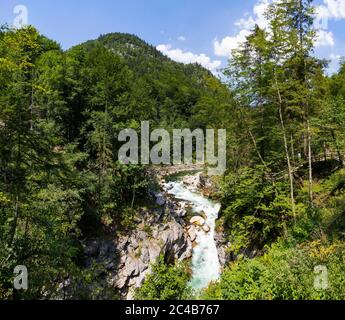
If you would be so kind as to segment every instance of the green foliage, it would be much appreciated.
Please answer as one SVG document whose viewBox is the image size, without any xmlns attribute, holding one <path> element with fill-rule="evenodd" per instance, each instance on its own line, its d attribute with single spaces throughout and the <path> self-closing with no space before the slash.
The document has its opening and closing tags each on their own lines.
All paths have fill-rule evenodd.
<svg viewBox="0 0 345 320">
<path fill-rule="evenodd" d="M 165 261 L 163 256 L 160 256 L 157 261 L 152 267 L 151 272 L 144 282 L 142 286 L 137 290 L 135 298 L 138 300 L 177 300 L 186 299 L 191 293 L 189 286 L 190 274 L 189 276 L 188 266 L 184 263 L 177 263 L 174 265 L 168 265 Z"/>
<path fill-rule="evenodd" d="M 332 245 L 316 242 L 308 244 L 308 246 L 290 247 L 277 244 L 270 249 L 268 253 L 263 256 L 252 260 L 248 259 L 241 260 L 231 265 L 223 274 L 219 283 L 210 286 L 203 294 L 203 298 L 208 299 L 239 300 L 300 300 L 343 299 L 345 291 L 345 273 L 341 266 L 343 265 L 345 257 L 345 249 L 343 244 L 334 244 Z M 328 289 L 322 290 L 315 288 L 314 283 L 316 275 L 314 268 L 319 265 L 327 266 L 328 272 Z"/>
<path fill-rule="evenodd" d="M 226 88 L 206 70 L 199 65 L 195 64 L 186 66 L 182 64 L 172 61 L 166 57 L 154 47 L 149 45 L 134 35 L 117 33 L 113 33 L 101 36 L 96 40 L 89 41 L 76 48 L 86 49 L 88 55 L 94 55 L 98 59 L 98 54 L 99 50 L 104 51 L 108 58 L 122 60 L 130 70 L 130 74 L 126 74 L 126 79 L 122 79 L 121 84 L 131 83 L 131 86 L 127 92 L 128 98 L 125 105 L 123 105 L 121 110 L 130 114 L 133 119 L 149 120 L 153 123 L 157 124 L 164 124 L 165 128 L 172 126 L 179 128 L 178 123 L 182 121 L 182 125 L 188 123 L 194 107 L 198 104 L 201 99 L 214 96 L 213 86 L 218 88 L 223 91 L 223 95 L 227 93 Z M 218 93 L 218 101 L 222 95 Z M 106 69 L 109 75 L 109 65 Z M 118 77 L 117 72 L 112 75 Z"/>
<path fill-rule="evenodd" d="M 222 221 L 230 244 L 228 250 L 239 259 L 227 268 L 218 284 L 211 285 L 205 292 L 205 298 L 217 299 L 344 299 L 344 271 L 339 268 L 344 258 L 343 242 L 344 238 L 344 180 L 342 167 L 344 163 L 344 64 L 337 74 L 327 79 L 324 72 L 326 64 L 313 56 L 313 45 L 315 37 L 313 26 L 314 6 L 311 0 L 285 0 L 271 3 L 265 15 L 270 26 L 270 33 L 255 26 L 242 45 L 233 52 L 225 73 L 236 102 L 236 106 L 233 115 L 238 123 L 233 129 L 233 137 L 230 141 L 229 169 L 221 184 L 220 197 L 222 204 Z M 314 290 L 314 266 L 326 263 L 329 273 L 331 287 L 325 291 Z M 251 260 L 243 256 L 251 256 Z"/>
<path fill-rule="evenodd" d="M 231 251 L 238 252 L 244 249 L 257 249 L 261 250 L 264 246 L 273 242 L 279 237 L 284 235 L 292 220 L 292 214 L 289 199 L 286 195 L 286 187 L 282 183 L 277 184 L 268 179 L 264 167 L 257 166 L 254 168 L 243 167 L 238 173 L 226 175 L 221 186 L 221 201 L 224 208 L 222 214 L 222 218 L 228 227 Z"/>
<path fill-rule="evenodd" d="M 124 128 L 139 129 L 141 120 L 150 120 L 152 129 L 163 127 L 170 131 L 175 128 L 226 128 L 229 133 L 227 138 L 228 170 L 220 185 L 219 197 L 222 204 L 222 221 L 231 246 L 227 249 L 240 258 L 225 271 L 220 283 L 212 285 L 204 295 L 208 298 L 237 299 L 339 299 L 344 295 L 343 248 L 345 229 L 344 165 L 345 139 L 345 63 L 337 74 L 327 78 L 324 71 L 326 63 L 313 57 L 314 38 L 313 21 L 314 10 L 311 0 L 285 0 L 271 3 L 266 14 L 271 30 L 270 34 L 255 26 L 243 45 L 233 52 L 225 73 L 228 87 L 198 64 L 184 65 L 173 61 L 134 35 L 116 33 L 105 35 L 64 52 L 54 41 L 45 38 L 32 26 L 17 30 L 0 27 L 0 298 L 54 298 L 62 281 L 69 277 L 73 290 L 64 297 L 91 298 L 96 299 L 102 295 L 102 288 L 89 291 L 99 269 L 85 270 L 80 262 L 83 252 L 79 239 L 103 232 L 127 232 L 136 227 L 136 208 L 148 199 L 148 189 L 153 189 L 154 177 L 149 167 L 138 165 L 121 165 L 116 157 L 119 149 L 118 134 Z M 136 295 L 141 299 L 183 299 L 189 294 L 187 265 L 169 265 L 161 257 Z M 12 291 L 13 267 L 23 264 L 30 269 L 30 288 L 25 294 Z M 325 263 L 329 269 L 331 288 L 324 292 L 315 291 L 312 284 L 314 265 Z M 264 255 L 251 260 L 240 257 L 249 252 Z M 282 238 L 290 245 L 273 245 Z M 111 289 L 107 296 L 114 297 Z"/>
</svg>

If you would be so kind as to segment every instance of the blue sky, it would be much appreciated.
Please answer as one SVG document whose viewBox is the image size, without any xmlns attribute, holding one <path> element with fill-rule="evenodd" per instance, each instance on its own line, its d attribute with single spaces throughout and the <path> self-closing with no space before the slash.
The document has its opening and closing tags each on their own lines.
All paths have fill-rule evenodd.
<svg viewBox="0 0 345 320">
<path fill-rule="evenodd" d="M 27 8 L 28 18 L 28 23 L 34 25 L 45 35 L 57 41 L 66 49 L 74 45 L 90 39 L 96 38 L 101 34 L 112 32 L 126 32 L 135 34 L 151 44 L 156 46 L 167 55 L 180 62 L 199 62 L 214 72 L 219 68 L 224 67 L 231 51 L 245 37 L 254 22 L 265 28 L 265 21 L 262 14 L 268 2 L 273 0 L 165 0 L 61 0 L 0 0 L 0 23 L 6 22 L 11 24 L 17 15 L 13 11 L 17 5 L 23 5 Z M 320 36 L 316 52 L 318 56 L 332 60 L 331 71 L 336 70 L 338 57 L 345 56 L 345 0 L 317 0 L 314 4 L 321 5 L 318 16 L 320 20 Z"/>
</svg>

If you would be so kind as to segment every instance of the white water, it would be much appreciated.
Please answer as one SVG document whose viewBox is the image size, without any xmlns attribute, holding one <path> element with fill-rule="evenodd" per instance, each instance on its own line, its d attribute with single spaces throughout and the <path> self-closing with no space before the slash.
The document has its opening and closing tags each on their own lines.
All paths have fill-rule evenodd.
<svg viewBox="0 0 345 320">
<path fill-rule="evenodd" d="M 166 185 L 169 194 L 173 195 L 176 199 L 190 202 L 192 204 L 195 215 L 200 215 L 202 211 L 207 215 L 206 223 L 211 229 L 209 233 L 207 233 L 201 229 L 197 233 L 196 245 L 193 251 L 192 264 L 193 276 L 191 282 L 192 289 L 199 290 L 205 288 L 212 282 L 218 280 L 220 276 L 220 265 L 216 243 L 214 238 L 216 222 L 220 208 L 220 205 L 214 203 L 200 194 L 194 193 L 183 186 L 183 182 L 171 182 Z"/>
</svg>

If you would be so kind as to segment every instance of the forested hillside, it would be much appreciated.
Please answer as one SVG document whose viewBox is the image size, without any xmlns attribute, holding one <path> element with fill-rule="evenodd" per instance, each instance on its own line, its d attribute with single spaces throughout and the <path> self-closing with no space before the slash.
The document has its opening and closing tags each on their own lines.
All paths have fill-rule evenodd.
<svg viewBox="0 0 345 320">
<path fill-rule="evenodd" d="M 234 51 L 221 81 L 199 65 L 185 65 L 174 62 L 134 35 L 116 33 L 104 35 L 65 51 L 55 42 L 42 35 L 33 26 L 17 30 L 3 26 L 0 33 L 0 299 L 53 299 L 64 279 L 73 279 L 75 299 L 94 297 L 85 288 L 96 276 L 94 270 L 86 269 L 83 260 L 84 251 L 81 241 L 90 238 L 111 237 L 118 233 L 124 234 L 137 227 L 136 214 L 143 206 L 152 207 L 151 191 L 157 188 L 155 174 L 150 166 L 119 164 L 117 157 L 119 148 L 118 135 L 122 129 L 131 128 L 140 131 L 140 121 L 149 120 L 153 128 L 227 129 L 227 173 L 213 180 L 215 192 L 211 195 L 223 205 L 216 230 L 225 237 L 227 261 L 220 280 L 200 294 L 204 299 L 344 299 L 345 285 L 345 63 L 331 76 L 327 76 L 327 62 L 317 58 L 314 53 L 313 5 L 311 0 L 285 0 L 272 3 L 267 12 L 270 29 L 263 30 L 256 26 L 241 48 Z M 155 299 L 180 299 L 195 297 L 188 289 L 186 271 L 172 261 L 161 257 L 154 267 L 156 276 L 149 277 L 138 292 L 137 297 Z M 18 265 L 26 265 L 30 270 L 30 286 L 28 291 L 16 291 L 12 289 L 13 268 Z M 318 266 L 327 267 L 327 285 L 320 288 L 314 285 Z M 119 297 L 113 289 L 113 298 Z"/>
<path fill-rule="evenodd" d="M 0 189 L 1 213 L 0 286 L 1 298 L 11 298 L 17 293 L 12 290 L 12 278 L 14 266 L 25 265 L 30 269 L 30 289 L 23 297 L 31 298 L 50 297 L 64 278 L 72 276 L 78 281 L 87 283 L 80 260 L 83 254 L 80 240 L 99 233 L 120 231 L 125 233 L 133 224 L 134 213 L 138 203 L 151 201 L 148 192 L 150 185 L 154 184 L 151 171 L 147 167 L 132 165 L 126 166 L 118 163 L 117 155 L 119 147 L 118 134 L 124 128 L 140 129 L 140 121 L 149 120 L 152 127 L 181 128 L 199 125 L 206 126 L 209 117 L 204 108 L 219 108 L 219 100 L 227 104 L 228 90 L 207 71 L 198 65 L 184 65 L 173 62 L 135 36 L 123 34 L 110 34 L 63 52 L 57 43 L 41 35 L 32 26 L 17 31 L 2 27 L 0 35 L 0 91 L 0 148 L 1 180 Z"/>
</svg>

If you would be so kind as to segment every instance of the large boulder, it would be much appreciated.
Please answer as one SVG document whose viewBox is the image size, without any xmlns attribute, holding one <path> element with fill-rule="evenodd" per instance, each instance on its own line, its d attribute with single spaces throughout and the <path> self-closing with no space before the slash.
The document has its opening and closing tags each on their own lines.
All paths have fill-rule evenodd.
<svg viewBox="0 0 345 320">
<path fill-rule="evenodd" d="M 191 218 L 190 223 L 198 226 L 203 226 L 205 223 L 206 222 L 205 219 L 200 216 L 193 216 L 195 217 Z"/>
</svg>

